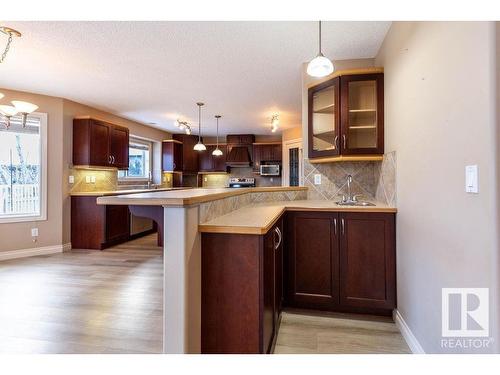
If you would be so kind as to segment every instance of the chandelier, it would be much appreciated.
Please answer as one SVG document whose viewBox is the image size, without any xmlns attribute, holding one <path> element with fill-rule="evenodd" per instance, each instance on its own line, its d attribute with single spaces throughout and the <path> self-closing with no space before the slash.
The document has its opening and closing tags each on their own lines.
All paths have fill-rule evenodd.
<svg viewBox="0 0 500 375">
<path fill-rule="evenodd" d="M 26 125 L 28 115 L 38 109 L 38 106 L 34 104 L 24 101 L 15 100 L 11 101 L 11 105 L 0 105 L 0 112 L 1 118 L 0 122 L 4 124 L 5 128 L 9 129 L 11 117 L 18 115 L 21 115 L 22 119 L 22 126 L 25 127 Z M 0 93 L 0 99 L 4 98 L 4 94 Z"/>
<path fill-rule="evenodd" d="M 0 57 L 0 63 L 3 63 L 8 53 L 14 37 L 21 37 L 21 33 L 18 31 L 14 29 L 4 26 L 0 26 L 0 31 L 8 37 L 6 46 L 5 47 Z"/>
</svg>

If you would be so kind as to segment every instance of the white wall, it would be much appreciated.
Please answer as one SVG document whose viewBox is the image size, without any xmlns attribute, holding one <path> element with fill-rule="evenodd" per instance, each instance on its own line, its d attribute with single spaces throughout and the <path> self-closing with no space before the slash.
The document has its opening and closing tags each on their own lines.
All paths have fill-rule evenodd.
<svg viewBox="0 0 500 375">
<path fill-rule="evenodd" d="M 398 203 L 397 226 L 397 265 L 398 309 L 425 351 L 431 353 L 451 351 L 441 348 L 441 287 L 490 287 L 490 331 L 498 345 L 498 263 L 498 193 L 496 153 L 498 139 L 495 108 L 495 24 L 491 22 L 395 22 L 392 26 L 375 60 L 375 65 L 385 68 L 385 152 L 397 151 L 397 191 Z M 471 164 L 478 164 L 480 180 L 478 195 L 466 194 L 464 188 L 464 166 Z M 469 348 L 455 352 L 471 352 Z"/>
</svg>

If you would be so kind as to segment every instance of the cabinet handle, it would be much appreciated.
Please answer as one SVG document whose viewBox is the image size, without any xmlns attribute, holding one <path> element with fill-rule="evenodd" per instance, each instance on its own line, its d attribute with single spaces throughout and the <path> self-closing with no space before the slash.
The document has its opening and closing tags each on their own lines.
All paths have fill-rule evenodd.
<svg viewBox="0 0 500 375">
<path fill-rule="evenodd" d="M 337 220 L 338 219 L 334 218 L 334 235 L 337 236 Z"/>
<path fill-rule="evenodd" d="M 344 134 L 342 135 L 343 139 L 343 148 L 346 149 L 346 135 Z"/>
<path fill-rule="evenodd" d="M 278 241 L 277 245 L 275 240 L 275 242 L 274 249 L 277 250 L 281 244 L 282 239 L 282 235 L 280 230 L 279 227 L 275 227 L 275 232 L 278 236 Z"/>
<path fill-rule="evenodd" d="M 113 164 L 115 164 L 115 158 L 116 157 L 112 156 L 113 160 Z"/>
<path fill-rule="evenodd" d="M 334 144 L 336 149 L 338 149 L 338 135 L 336 135 L 334 139 Z"/>
<path fill-rule="evenodd" d="M 173 170 L 177 169 L 176 168 L 176 164 L 174 162 L 173 164 Z"/>
<path fill-rule="evenodd" d="M 345 225 L 344 220 L 342 217 L 341 221 L 342 235 L 345 235 Z"/>
<path fill-rule="evenodd" d="M 108 157 L 108 164 L 112 164 L 112 159 L 110 154 Z"/>
</svg>

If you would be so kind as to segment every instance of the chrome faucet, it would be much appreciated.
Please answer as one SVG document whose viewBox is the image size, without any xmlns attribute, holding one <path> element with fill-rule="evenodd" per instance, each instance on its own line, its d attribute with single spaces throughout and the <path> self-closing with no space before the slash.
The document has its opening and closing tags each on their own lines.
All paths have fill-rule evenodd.
<svg viewBox="0 0 500 375">
<path fill-rule="evenodd" d="M 353 201 L 353 197 L 351 193 L 351 187 L 352 179 L 352 175 L 348 175 L 347 178 L 347 201 Z"/>
<path fill-rule="evenodd" d="M 148 189 L 151 189 L 152 185 L 152 173 L 150 170 L 149 172 L 148 185 Z"/>
<path fill-rule="evenodd" d="M 352 175 L 348 175 L 347 178 L 347 195 L 342 195 L 342 200 L 336 202 L 337 205 L 354 206 L 376 206 L 373 203 L 365 201 L 359 201 L 358 199 L 361 195 L 352 194 L 352 185 L 353 179 Z"/>
</svg>

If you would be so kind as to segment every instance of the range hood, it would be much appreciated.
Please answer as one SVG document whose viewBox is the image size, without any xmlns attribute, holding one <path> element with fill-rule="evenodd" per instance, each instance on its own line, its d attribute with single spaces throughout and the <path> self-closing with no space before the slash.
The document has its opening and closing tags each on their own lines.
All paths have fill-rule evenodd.
<svg viewBox="0 0 500 375">
<path fill-rule="evenodd" d="M 227 156 L 226 161 L 226 165 L 230 167 L 250 167 L 252 162 L 249 151 L 247 146 L 233 146 Z"/>
</svg>

